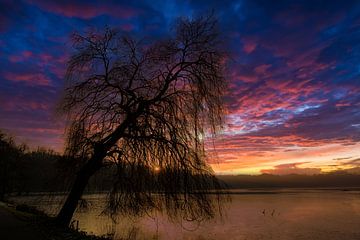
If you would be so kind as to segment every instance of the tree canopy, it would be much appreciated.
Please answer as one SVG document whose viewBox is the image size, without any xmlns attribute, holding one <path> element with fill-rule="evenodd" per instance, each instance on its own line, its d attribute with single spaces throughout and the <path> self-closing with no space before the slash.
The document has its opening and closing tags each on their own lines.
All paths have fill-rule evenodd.
<svg viewBox="0 0 360 240">
<path fill-rule="evenodd" d="M 104 32 L 91 32 L 86 35 L 74 34 L 73 39 L 75 50 L 68 63 L 67 80 L 63 101 L 60 108 L 68 117 L 67 141 L 66 154 L 74 159 L 73 164 L 80 169 L 93 169 L 84 175 L 90 176 L 104 166 L 115 165 L 117 169 L 109 198 L 107 211 L 112 214 L 121 213 L 137 215 L 154 210 L 164 211 L 171 216 L 181 216 L 187 219 L 199 219 L 212 217 L 217 209 L 218 203 L 211 194 L 222 188 L 206 161 L 205 142 L 215 136 L 223 123 L 223 97 L 227 86 L 223 73 L 225 56 L 214 16 L 192 19 L 181 18 L 176 22 L 173 33 L 170 37 L 151 42 L 137 41 L 108 27 Z"/>
</svg>

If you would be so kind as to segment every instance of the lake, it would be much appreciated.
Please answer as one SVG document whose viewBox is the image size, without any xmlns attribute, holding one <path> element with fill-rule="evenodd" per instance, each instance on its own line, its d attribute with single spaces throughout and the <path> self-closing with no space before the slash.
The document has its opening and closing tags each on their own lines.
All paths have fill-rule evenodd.
<svg viewBox="0 0 360 240">
<path fill-rule="evenodd" d="M 170 222 L 167 217 L 159 214 L 154 218 L 147 217 L 137 218 L 119 217 L 116 224 L 109 218 L 101 214 L 104 195 L 85 195 L 90 204 L 89 211 L 77 211 L 73 219 L 78 220 L 79 229 L 96 235 L 113 234 L 116 239 L 156 239 L 165 240 L 169 239 L 180 240 L 208 240 L 212 239 L 225 240 L 267 240 L 271 239 L 280 240 L 304 239 L 333 240 L 360 239 L 360 191 L 324 190 L 292 190 L 270 191 L 239 190 L 234 192 L 231 203 L 227 203 L 223 218 L 219 217 L 210 221 L 198 223 L 182 221 L 176 222 Z M 58 208 L 57 204 L 58 198 L 49 199 L 48 197 L 34 196 L 13 198 L 13 200 L 35 206 L 51 214 L 55 214 Z"/>
</svg>

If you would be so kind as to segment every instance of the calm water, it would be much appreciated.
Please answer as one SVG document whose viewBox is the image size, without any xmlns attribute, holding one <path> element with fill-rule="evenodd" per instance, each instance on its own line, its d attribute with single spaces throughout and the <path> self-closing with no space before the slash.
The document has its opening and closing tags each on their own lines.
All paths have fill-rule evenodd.
<svg viewBox="0 0 360 240">
<path fill-rule="evenodd" d="M 86 196 L 92 207 L 86 212 L 77 212 L 74 217 L 79 223 L 79 229 L 99 235 L 110 233 L 115 234 L 115 239 L 159 239 L 200 240 L 211 239 L 228 240 L 232 239 L 245 240 L 275 239 L 279 240 L 302 239 L 322 239 L 326 240 L 333 239 L 360 239 L 360 191 L 315 190 L 307 191 L 303 190 L 299 191 L 290 190 L 275 193 L 277 194 L 232 194 L 232 202 L 227 205 L 227 209 L 222 219 L 218 218 L 208 222 L 203 222 L 199 224 L 186 222 L 170 223 L 166 217 L 160 215 L 153 219 L 148 217 L 137 219 L 131 219 L 120 216 L 116 224 L 106 216 L 100 215 L 102 203 L 104 199 L 102 195 L 90 195 Z M 55 200 L 49 201 L 43 197 L 22 197 L 15 200 L 25 202 L 51 213 L 56 213 Z"/>
</svg>

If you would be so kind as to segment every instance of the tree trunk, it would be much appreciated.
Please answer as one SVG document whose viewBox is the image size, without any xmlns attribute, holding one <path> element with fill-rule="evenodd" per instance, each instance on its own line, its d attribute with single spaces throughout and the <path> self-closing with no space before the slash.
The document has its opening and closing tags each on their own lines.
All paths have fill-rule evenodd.
<svg viewBox="0 0 360 240">
<path fill-rule="evenodd" d="M 58 214 L 56 218 L 57 223 L 64 226 L 68 226 L 77 207 L 78 203 L 91 176 L 101 168 L 102 157 L 101 159 L 93 157 L 84 165 L 77 175 L 77 176 L 69 194 L 63 206 Z"/>
</svg>

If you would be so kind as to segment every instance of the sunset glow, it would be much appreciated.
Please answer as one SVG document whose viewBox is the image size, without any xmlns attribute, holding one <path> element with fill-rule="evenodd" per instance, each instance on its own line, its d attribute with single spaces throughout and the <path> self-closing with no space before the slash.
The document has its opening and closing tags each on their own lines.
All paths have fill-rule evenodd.
<svg viewBox="0 0 360 240">
<path fill-rule="evenodd" d="M 195 15 L 214 10 L 229 47 L 229 57 L 226 75 L 230 86 L 225 101 L 228 108 L 224 127 L 215 142 L 215 151 L 209 146 L 209 161 L 217 174 L 315 174 L 343 170 L 360 174 L 360 3 L 355 1 L 302 1 L 302 5 L 295 1 L 279 4 L 269 1 L 201 1 L 141 1 L 118 1 L 65 1 L 25 0 L 17 2 L 4 0 L 0 2 L 0 59 L 2 66 L 0 70 L 0 128 L 14 137 L 19 142 L 23 142 L 34 148 L 38 146 L 50 148 L 62 153 L 64 146 L 64 120 L 58 118 L 56 106 L 61 96 L 67 59 L 71 53 L 70 35 L 74 32 L 85 32 L 91 28 L 115 27 L 126 33 L 141 38 L 149 37 L 159 39 L 169 34 L 173 20 L 178 17 Z"/>
</svg>

